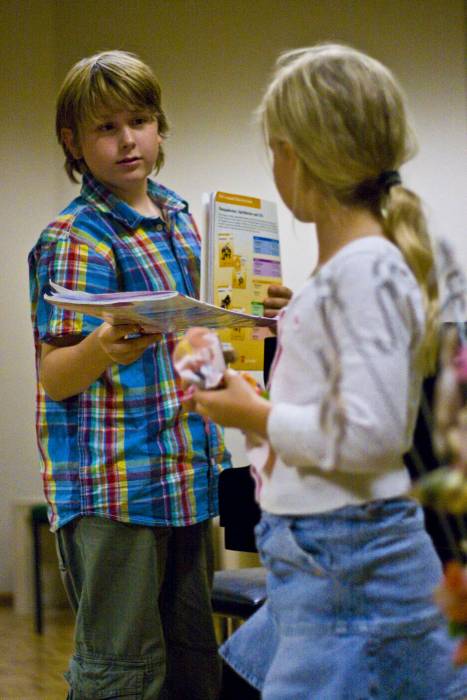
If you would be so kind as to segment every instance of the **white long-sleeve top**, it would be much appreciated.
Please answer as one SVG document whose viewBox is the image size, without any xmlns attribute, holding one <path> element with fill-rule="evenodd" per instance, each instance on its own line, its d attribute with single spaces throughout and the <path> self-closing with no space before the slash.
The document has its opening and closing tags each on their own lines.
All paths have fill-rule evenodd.
<svg viewBox="0 0 467 700">
<path fill-rule="evenodd" d="M 305 515 L 377 499 L 402 495 L 411 484 L 401 456 L 410 448 L 418 408 L 422 377 L 415 360 L 425 321 L 421 292 L 399 249 L 382 237 L 366 237 L 349 243 L 316 272 L 282 312 L 278 322 L 278 347 L 271 372 L 270 396 L 273 406 L 268 419 L 267 429 L 270 445 L 276 456 L 271 476 L 259 473 L 259 498 L 262 509 L 276 514 Z"/>
</svg>

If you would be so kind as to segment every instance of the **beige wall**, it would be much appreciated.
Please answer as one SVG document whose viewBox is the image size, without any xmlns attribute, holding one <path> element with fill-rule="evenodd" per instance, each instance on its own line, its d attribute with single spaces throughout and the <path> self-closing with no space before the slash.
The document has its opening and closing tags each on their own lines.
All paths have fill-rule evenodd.
<svg viewBox="0 0 467 700">
<path fill-rule="evenodd" d="M 12 591 L 13 564 L 12 552 L 12 502 L 19 496 L 41 492 L 33 430 L 33 404 L 34 400 L 32 339 L 29 318 L 27 255 L 38 229 L 56 209 L 59 203 L 56 182 L 56 158 L 51 130 L 52 106 L 55 92 L 54 59 L 51 50 L 52 43 L 53 2 L 0 2 L 0 152 L 1 174 L 0 200 L 2 253 L 0 276 L 0 396 L 0 592 Z"/>
<path fill-rule="evenodd" d="M 0 476 L 0 592 L 12 590 L 11 503 L 18 497 L 41 493 L 33 434 L 33 356 L 28 314 L 26 255 L 46 221 L 78 191 L 65 181 L 60 152 L 53 139 L 54 93 L 70 65 L 81 57 L 103 49 L 118 48 L 136 51 L 154 67 L 162 82 L 172 132 L 167 147 L 167 163 L 160 180 L 184 194 L 202 224 L 201 193 L 216 189 L 275 197 L 266 157 L 251 115 L 278 51 L 323 40 L 346 41 L 388 63 L 405 85 L 419 136 L 421 153 L 404 171 L 405 178 L 427 201 L 434 232 L 450 238 L 467 268 L 467 244 L 464 234 L 466 181 L 462 157 L 465 152 L 464 18 L 462 0 L 276 0 L 134 0 L 130 4 L 104 0 L 5 0 L 0 3 L 1 49 L 1 192 L 3 259 L 0 281 L 2 297 L 1 335 Z M 296 288 L 312 267 L 316 250 L 312 232 L 298 225 L 293 228 L 290 216 L 280 207 L 280 216 L 285 282 Z"/>
</svg>

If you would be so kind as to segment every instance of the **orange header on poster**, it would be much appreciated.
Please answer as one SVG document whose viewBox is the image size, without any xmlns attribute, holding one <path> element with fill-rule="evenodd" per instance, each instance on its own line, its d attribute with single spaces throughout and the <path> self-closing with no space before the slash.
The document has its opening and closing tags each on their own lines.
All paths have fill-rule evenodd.
<svg viewBox="0 0 467 700">
<path fill-rule="evenodd" d="M 261 205 L 261 200 L 258 198 L 232 194 L 227 193 L 218 191 L 215 198 L 217 202 L 251 207 L 256 209 L 260 209 Z"/>
</svg>

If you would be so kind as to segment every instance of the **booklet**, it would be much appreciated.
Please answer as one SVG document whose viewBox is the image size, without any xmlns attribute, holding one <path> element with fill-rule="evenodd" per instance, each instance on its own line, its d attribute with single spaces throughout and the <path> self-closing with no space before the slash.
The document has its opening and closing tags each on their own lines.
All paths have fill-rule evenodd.
<svg viewBox="0 0 467 700">
<path fill-rule="evenodd" d="M 279 235 L 276 203 L 251 196 L 234 194 L 218 191 L 209 195 L 207 232 L 203 244 L 204 295 L 207 301 L 228 310 L 261 316 L 264 312 L 262 303 L 267 294 L 267 289 L 270 284 L 282 285 Z M 252 370 L 262 370 L 264 361 L 264 336 L 271 334 L 263 329 L 232 324 L 229 329 L 221 333 L 221 340 L 233 344 L 238 360 L 231 365 L 234 369 Z"/>
<path fill-rule="evenodd" d="M 63 309 L 96 317 L 115 325 L 131 323 L 138 324 L 143 332 L 156 332 L 165 333 L 185 330 L 193 326 L 203 326 L 214 329 L 265 327 L 274 326 L 275 320 L 223 308 L 190 297 L 173 290 L 92 294 L 68 289 L 50 281 L 52 293 L 43 295 L 48 302 Z"/>
</svg>

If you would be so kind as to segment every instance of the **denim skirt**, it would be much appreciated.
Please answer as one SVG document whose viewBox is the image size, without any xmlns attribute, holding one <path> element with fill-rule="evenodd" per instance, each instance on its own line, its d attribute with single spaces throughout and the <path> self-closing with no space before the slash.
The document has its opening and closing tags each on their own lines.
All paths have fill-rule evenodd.
<svg viewBox="0 0 467 700">
<path fill-rule="evenodd" d="M 257 543 L 262 561 L 268 570 L 267 603 L 221 646 L 221 654 L 227 663 L 261 692 L 264 700 L 464 700 L 467 696 L 467 667 L 455 668 L 452 662 L 455 642 L 447 633 L 446 623 L 433 601 L 433 592 L 442 576 L 441 565 L 424 527 L 423 510 L 414 502 L 405 498 L 372 502 L 359 506 L 351 506 L 312 516 L 288 517 L 264 513 L 256 529 Z"/>
</svg>

